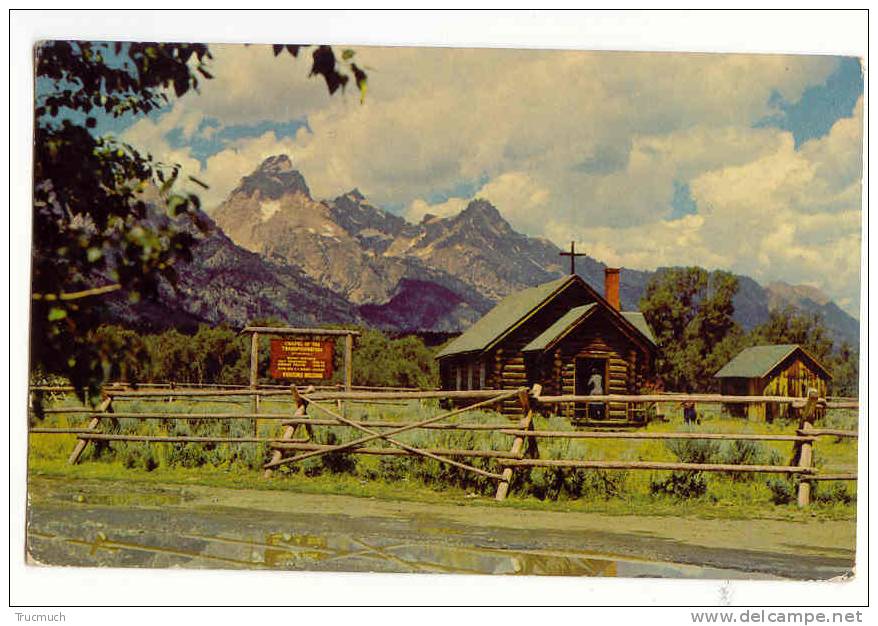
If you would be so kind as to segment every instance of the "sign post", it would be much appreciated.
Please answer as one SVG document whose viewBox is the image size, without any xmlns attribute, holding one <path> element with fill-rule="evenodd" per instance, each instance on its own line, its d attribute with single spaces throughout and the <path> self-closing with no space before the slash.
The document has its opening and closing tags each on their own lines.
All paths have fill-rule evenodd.
<svg viewBox="0 0 878 626">
<path fill-rule="evenodd" d="M 344 369 L 345 367 L 344 378 L 345 391 L 349 393 L 352 389 L 352 352 L 353 336 L 349 334 L 345 336 L 345 340 Z"/>
<path fill-rule="evenodd" d="M 250 387 L 252 392 L 250 405 L 251 409 L 251 413 L 259 413 L 258 379 L 257 381 L 258 365 L 259 333 L 254 331 L 251 336 L 250 382 Z M 258 436 L 256 422 L 254 417 L 253 424 L 253 431 L 254 436 Z"/>
<path fill-rule="evenodd" d="M 271 338 L 271 356 L 270 375 L 276 379 L 306 382 L 311 384 L 331 378 L 333 370 L 334 337 L 344 336 L 344 387 L 347 392 L 352 391 L 352 360 L 353 338 L 360 335 L 360 331 L 345 329 L 295 328 L 288 327 L 247 327 L 243 328 L 240 334 L 251 333 L 250 387 L 252 391 L 251 409 L 254 414 L 259 412 L 258 380 L 258 366 L 259 334 L 270 335 L 283 338 Z M 257 426 L 254 418 L 254 432 Z"/>
</svg>

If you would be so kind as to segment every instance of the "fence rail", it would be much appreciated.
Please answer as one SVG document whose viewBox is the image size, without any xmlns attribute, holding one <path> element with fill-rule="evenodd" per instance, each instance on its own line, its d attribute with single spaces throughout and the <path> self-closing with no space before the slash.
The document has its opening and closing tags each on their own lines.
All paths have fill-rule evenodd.
<svg viewBox="0 0 878 626">
<path fill-rule="evenodd" d="M 448 391 L 401 389 L 359 389 L 347 391 L 333 387 L 234 389 L 131 389 L 110 385 L 103 390 L 104 399 L 97 409 L 82 407 L 51 407 L 44 413 L 64 413 L 91 418 L 87 427 L 51 428 L 31 427 L 30 434 L 74 434 L 78 438 L 68 462 L 76 464 L 88 443 L 121 441 L 163 443 L 265 444 L 271 451 L 271 458 L 263 464 L 264 476 L 270 477 L 274 469 L 330 453 L 390 456 L 420 456 L 498 481 L 496 499 L 506 498 L 515 470 L 537 467 L 583 468 L 587 469 L 754 473 L 773 473 L 799 477 L 798 505 L 808 506 L 812 481 L 857 480 L 856 472 L 821 473 L 813 464 L 813 447 L 821 437 L 857 438 L 857 431 L 814 427 L 816 421 L 825 407 L 856 408 L 859 402 L 848 398 L 831 403 L 811 389 L 807 398 L 768 396 L 730 396 L 715 394 L 673 394 L 585 396 L 571 395 L 542 396 L 540 387 L 499 390 Z M 535 414 L 563 403 L 622 402 L 642 404 L 687 401 L 699 403 L 774 403 L 791 405 L 800 414 L 797 426 L 791 434 L 684 432 L 613 432 L 589 430 L 539 430 L 534 427 Z M 540 459 L 539 446 L 540 439 L 599 440 L 703 440 L 776 441 L 793 443 L 793 456 L 789 465 L 666 462 L 657 460 Z M 154 420 L 271 420 L 284 427 L 282 436 L 262 437 L 139 435 L 102 432 L 100 426 L 121 419 Z M 114 402 L 133 400 L 166 400 L 170 398 L 251 398 L 255 395 L 288 401 L 291 410 L 284 412 L 226 412 L 114 411 Z M 449 400 L 458 407 L 418 421 L 348 419 L 335 403 L 358 401 L 384 406 L 390 401 Z M 508 450 L 485 450 L 450 448 L 423 448 L 399 441 L 393 436 L 420 429 L 495 433 L 512 439 Z M 451 417 L 463 416 L 477 409 L 499 407 L 511 400 L 518 403 L 522 414 L 517 422 L 507 419 L 493 423 L 448 422 Z M 332 445 L 316 443 L 313 439 L 315 427 L 356 429 L 362 435 L 356 439 Z M 478 468 L 456 459 L 493 459 L 499 472 Z M 35 386 L 32 390 L 59 389 Z M 383 446 L 368 445 L 381 441 Z"/>
<path fill-rule="evenodd" d="M 216 389 L 221 390 L 246 390 L 249 394 L 252 388 L 248 385 L 242 384 L 201 383 L 189 382 L 184 383 L 156 382 L 141 383 L 136 385 L 130 383 L 114 382 L 104 386 L 104 390 L 161 390 L 165 389 L 180 390 Z M 373 386 L 359 385 L 352 385 L 350 390 L 357 391 L 424 391 L 431 390 L 412 387 Z M 71 385 L 32 385 L 29 389 L 33 392 L 49 392 L 60 393 L 75 392 L 75 387 Z M 276 384 L 258 384 L 256 390 L 288 390 L 290 385 Z M 345 386 L 340 384 L 319 385 L 313 387 L 317 390 L 344 390 Z"/>
</svg>

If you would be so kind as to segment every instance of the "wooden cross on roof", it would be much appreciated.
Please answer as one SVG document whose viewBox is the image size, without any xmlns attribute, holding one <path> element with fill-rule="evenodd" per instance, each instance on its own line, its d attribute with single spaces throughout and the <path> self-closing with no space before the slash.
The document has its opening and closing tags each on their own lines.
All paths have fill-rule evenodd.
<svg viewBox="0 0 878 626">
<path fill-rule="evenodd" d="M 575 243 L 571 240 L 570 247 L 570 252 L 560 252 L 559 255 L 562 256 L 570 256 L 570 274 L 572 275 L 576 273 L 575 268 L 575 258 L 582 256 L 588 256 L 584 253 L 577 253 L 575 250 Z"/>
</svg>

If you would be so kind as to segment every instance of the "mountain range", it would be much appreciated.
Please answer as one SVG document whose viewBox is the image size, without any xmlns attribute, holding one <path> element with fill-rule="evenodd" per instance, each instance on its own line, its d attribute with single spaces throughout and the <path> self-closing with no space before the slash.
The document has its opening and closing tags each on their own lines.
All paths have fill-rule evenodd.
<svg viewBox="0 0 878 626">
<path fill-rule="evenodd" d="M 116 315 L 126 321 L 151 328 L 207 323 L 240 326 L 254 319 L 273 317 L 296 326 L 335 323 L 364 324 L 389 330 L 449 333 L 463 330 L 511 292 L 564 276 L 568 261 L 559 255 L 560 249 L 548 240 L 517 233 L 489 201 L 474 199 L 459 214 L 443 218 L 427 214 L 417 224 L 375 206 L 357 188 L 330 200 L 315 200 L 305 180 L 285 154 L 266 159 L 250 175 L 246 175 L 210 216 L 199 216 L 209 227 L 206 234 L 193 232 L 198 239 L 191 262 L 179 265 L 177 290 L 164 284 L 158 301 L 133 305 L 118 301 Z M 735 319 L 747 330 L 767 319 L 771 310 L 789 306 L 822 316 L 833 339 L 858 345 L 859 323 L 817 289 L 774 282 L 764 287 L 747 276 L 739 276 L 739 291 L 735 299 Z M 621 269 L 621 298 L 623 309 L 635 309 L 653 272 Z M 604 264 L 589 256 L 577 258 L 577 273 L 599 291 L 603 289 Z"/>
</svg>

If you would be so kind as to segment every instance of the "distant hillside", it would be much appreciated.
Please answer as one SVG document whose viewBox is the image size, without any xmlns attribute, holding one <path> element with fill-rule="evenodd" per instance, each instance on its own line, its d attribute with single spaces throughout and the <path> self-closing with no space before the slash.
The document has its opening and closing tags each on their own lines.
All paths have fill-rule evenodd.
<svg viewBox="0 0 878 626">
<path fill-rule="evenodd" d="M 144 318 L 186 323 L 196 320 L 242 324 L 257 317 L 275 317 L 294 323 L 363 323 L 393 331 L 456 332 L 468 326 L 508 293 L 565 275 L 568 262 L 552 242 L 516 232 L 492 203 L 479 199 L 470 202 L 459 214 L 447 217 L 426 216 L 415 225 L 374 205 L 357 189 L 328 201 L 314 200 L 306 181 L 286 155 L 268 158 L 240 182 L 214 213 L 215 229 L 200 241 L 192 262 L 180 268 L 181 284 L 177 294 L 165 288 L 161 302 L 132 306 L 119 304 L 119 314 L 128 319 Z M 735 319 L 747 330 L 767 320 L 770 311 L 788 306 L 821 315 L 834 339 L 858 345 L 859 323 L 816 289 L 776 282 L 764 287 L 747 276 L 739 276 L 740 288 L 735 300 Z M 636 309 L 653 272 L 621 269 L 621 301 L 625 310 Z M 588 255 L 577 259 L 577 272 L 598 291 L 603 291 L 604 264 Z"/>
<path fill-rule="evenodd" d="M 191 263 L 177 263 L 178 282 L 175 290 L 166 282 L 160 286 L 159 298 L 132 304 L 123 296 L 116 297 L 110 304 L 112 318 L 146 330 L 156 330 L 168 328 L 191 328 L 200 323 L 244 326 L 251 320 L 261 318 L 276 318 L 292 325 L 314 325 L 328 323 L 363 323 L 359 310 L 344 298 L 309 279 L 295 266 L 275 264 L 234 244 L 204 213 L 199 216 L 209 227 L 207 235 L 190 228 L 197 240 Z M 168 219 L 157 215 L 153 219 Z"/>
</svg>

